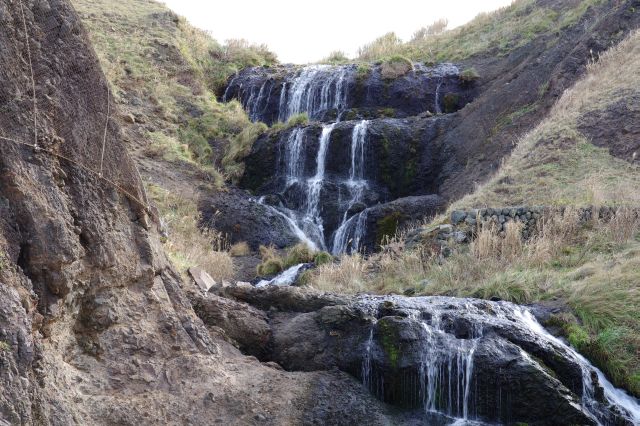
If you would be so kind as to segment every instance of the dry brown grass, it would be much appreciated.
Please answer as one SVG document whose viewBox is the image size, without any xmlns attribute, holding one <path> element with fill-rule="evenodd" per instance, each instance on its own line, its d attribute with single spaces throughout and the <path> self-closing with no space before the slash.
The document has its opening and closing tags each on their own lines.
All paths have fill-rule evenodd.
<svg viewBox="0 0 640 426">
<path fill-rule="evenodd" d="M 219 232 L 211 229 L 203 229 L 199 228 L 200 218 L 196 204 L 188 198 L 179 197 L 155 185 L 147 185 L 148 193 L 154 203 L 158 207 L 162 221 L 167 229 L 168 235 L 165 241 L 165 249 L 172 262 L 184 276 L 191 266 L 198 266 L 204 269 L 217 281 L 232 279 L 234 275 L 234 268 L 233 261 L 228 251 L 229 247 L 226 237 Z"/>
<path fill-rule="evenodd" d="M 229 248 L 229 252 L 231 256 L 236 257 L 240 257 L 249 255 L 251 252 L 251 250 L 249 246 L 246 242 L 242 241 L 234 244 Z"/>
</svg>

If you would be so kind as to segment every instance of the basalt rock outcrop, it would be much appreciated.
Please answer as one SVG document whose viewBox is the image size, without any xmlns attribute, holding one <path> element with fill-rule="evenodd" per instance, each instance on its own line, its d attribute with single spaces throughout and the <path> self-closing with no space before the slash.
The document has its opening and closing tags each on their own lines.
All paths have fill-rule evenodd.
<svg viewBox="0 0 640 426">
<path fill-rule="evenodd" d="M 418 424 L 451 424 L 456 418 L 483 423 L 552 425 L 571 424 L 609 424 L 632 425 L 638 409 L 637 403 L 630 402 L 635 414 L 628 412 L 623 405 L 614 405 L 611 386 L 603 376 L 570 348 L 544 331 L 528 310 L 509 303 L 441 297 L 406 298 L 394 296 L 379 297 L 363 296 L 351 297 L 309 293 L 297 288 L 275 287 L 257 289 L 246 286 L 231 286 L 222 290 L 225 296 L 251 303 L 268 314 L 270 338 L 261 359 L 276 362 L 288 371 L 313 371 L 337 368 L 355 377 L 379 399 L 401 409 Z"/>
<path fill-rule="evenodd" d="M 232 77 L 223 95 L 223 100 L 238 99 L 247 110 L 252 120 L 264 122 L 269 125 L 279 121 L 284 122 L 298 113 L 307 113 L 310 119 L 320 121 L 334 121 L 338 119 L 368 119 L 380 117 L 406 117 L 418 115 L 425 112 L 436 113 L 456 111 L 472 100 L 475 94 L 475 86 L 459 77 L 460 70 L 454 64 L 443 64 L 433 67 L 427 67 L 421 64 L 402 64 L 408 68 L 397 75 L 389 75 L 384 72 L 384 65 L 320 65 L 305 67 L 289 65 L 270 67 L 247 68 Z"/>
</svg>

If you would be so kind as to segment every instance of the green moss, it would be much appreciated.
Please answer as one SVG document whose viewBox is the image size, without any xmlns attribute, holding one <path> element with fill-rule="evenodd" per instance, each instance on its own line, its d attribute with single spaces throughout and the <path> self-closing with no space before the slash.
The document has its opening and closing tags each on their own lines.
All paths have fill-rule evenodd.
<svg viewBox="0 0 640 426">
<path fill-rule="evenodd" d="M 479 79 L 480 77 L 479 73 L 477 71 L 474 67 L 471 67 L 464 70 L 460 73 L 459 78 L 462 81 L 466 83 L 471 83 Z"/>
<path fill-rule="evenodd" d="M 444 103 L 444 112 L 446 113 L 450 113 L 455 112 L 458 108 L 459 101 L 459 97 L 457 94 L 453 93 L 447 93 L 444 97 L 443 99 Z"/>
<path fill-rule="evenodd" d="M 378 322 L 378 328 L 381 338 L 382 347 L 392 367 L 397 369 L 401 353 L 399 342 L 398 330 L 394 326 L 384 319 Z"/>
<path fill-rule="evenodd" d="M 333 262 L 334 258 L 333 257 L 330 253 L 326 252 L 323 251 L 316 254 L 313 260 L 314 264 L 317 266 L 319 266 Z"/>
<path fill-rule="evenodd" d="M 378 220 L 377 224 L 376 243 L 379 245 L 384 244 L 386 240 L 393 237 L 396 233 L 400 222 L 403 220 L 404 216 L 401 212 L 394 212 Z"/>
<path fill-rule="evenodd" d="M 0 353 L 5 352 L 9 352 L 11 349 L 11 347 L 7 342 L 0 340 Z"/>
</svg>

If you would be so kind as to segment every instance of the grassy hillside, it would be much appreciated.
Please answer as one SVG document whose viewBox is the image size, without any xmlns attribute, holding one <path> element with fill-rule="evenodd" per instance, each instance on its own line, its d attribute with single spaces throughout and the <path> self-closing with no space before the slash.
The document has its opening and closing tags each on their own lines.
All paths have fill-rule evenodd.
<svg viewBox="0 0 640 426">
<path fill-rule="evenodd" d="M 254 46 L 240 40 L 232 40 L 223 45 L 194 27 L 160 3 L 149 0 L 71 0 L 85 25 L 117 102 L 120 116 L 112 118 L 119 121 L 145 181 L 149 195 L 155 202 L 168 229 L 166 248 L 175 264 L 183 271 L 196 264 L 205 267 L 216 279 L 231 278 L 233 266 L 225 250 L 224 238 L 214 232 L 201 232 L 197 227 L 199 219 L 197 203 L 202 191 L 222 190 L 228 177 L 241 171 L 239 160 L 244 153 L 237 148 L 250 145 L 247 140 L 257 136 L 264 126 L 250 122 L 242 107 L 236 102 L 225 104 L 217 102 L 214 94 L 223 86 L 230 75 L 243 67 L 273 64 L 277 58 L 263 46 Z"/>
<path fill-rule="evenodd" d="M 210 165 L 224 155 L 224 150 L 229 141 L 251 125 L 238 103 L 222 104 L 217 102 L 214 93 L 222 87 L 230 75 L 243 67 L 273 64 L 277 58 L 263 46 L 254 46 L 240 40 L 232 40 L 223 46 L 159 3 L 151 0 L 126 0 L 114 2 L 107 0 L 72 0 L 73 4 L 83 19 L 121 109 L 128 114 L 127 122 L 135 121 L 146 125 L 136 129 L 148 156 L 161 157 L 168 161 L 181 161 L 201 166 L 216 175 Z"/>
<path fill-rule="evenodd" d="M 560 326 L 572 344 L 609 374 L 615 383 L 640 396 L 640 244 L 640 222 L 626 206 L 637 207 L 640 199 L 640 170 L 632 152 L 640 146 L 637 101 L 640 97 L 640 32 L 636 31 L 590 66 L 586 76 L 562 96 L 546 119 L 520 141 L 497 175 L 474 193 L 457 202 L 451 209 L 463 207 L 501 207 L 513 205 L 616 205 L 621 209 L 612 222 L 579 223 L 573 209 L 548 221 L 539 236 L 526 242 L 521 241 L 519 230 L 514 229 L 503 238 L 488 230 L 481 233 L 472 245 L 464 246 L 444 261 L 440 261 L 427 249 L 408 250 L 401 235 L 379 254 L 366 259 L 359 256 L 344 256 L 340 263 L 322 266 L 310 279 L 311 285 L 321 289 L 352 292 L 371 291 L 382 293 L 408 291 L 428 295 L 452 295 L 502 299 L 522 303 L 555 301 L 569 308 L 573 315 L 559 315 L 552 320 Z M 586 128 L 592 133 L 594 121 L 598 131 L 590 136 L 585 135 Z M 601 119 L 610 116 L 615 112 L 615 120 Z M 447 221 L 444 215 L 435 222 Z"/>
<path fill-rule="evenodd" d="M 588 75 L 563 95 L 553 108 L 548 118 L 518 142 L 511 156 L 507 159 L 497 175 L 474 193 L 455 203 L 454 207 L 494 205 L 545 204 L 636 204 L 640 202 L 640 160 L 634 157 L 633 143 L 627 144 L 630 152 L 614 156 L 609 152 L 629 130 L 624 128 L 616 129 L 619 124 L 602 118 L 609 111 L 627 115 L 628 126 L 636 122 L 640 114 L 638 107 L 640 96 L 640 33 L 636 32 L 624 42 L 606 52 L 599 61 L 590 65 Z M 608 140 L 582 132 L 581 128 L 589 129 L 590 120 L 600 128 L 610 128 Z M 636 139 L 636 148 L 640 145 Z"/>
<path fill-rule="evenodd" d="M 575 0 L 563 2 L 555 2 L 551 5 L 544 2 L 533 0 L 515 0 L 512 5 L 490 13 L 482 13 L 469 23 L 453 30 L 444 31 L 443 23 L 439 21 L 430 26 L 416 31 L 410 41 L 404 43 L 393 33 L 389 33 L 364 46 L 360 50 L 358 59 L 366 61 L 378 61 L 388 59 L 399 55 L 415 61 L 434 63 L 445 61 L 461 61 L 480 53 L 486 54 L 505 55 L 517 48 L 523 46 L 540 35 L 556 33 L 568 27 L 580 19 L 590 6 L 602 3 L 604 0 Z"/>
</svg>

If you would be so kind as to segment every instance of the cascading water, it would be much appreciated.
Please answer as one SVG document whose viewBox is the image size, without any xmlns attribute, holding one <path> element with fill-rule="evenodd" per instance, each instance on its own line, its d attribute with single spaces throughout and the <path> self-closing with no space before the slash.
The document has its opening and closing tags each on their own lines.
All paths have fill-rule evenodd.
<svg viewBox="0 0 640 426">
<path fill-rule="evenodd" d="M 380 305 L 395 306 L 402 315 L 421 325 L 422 333 L 418 338 L 422 348 L 415 375 L 409 377 L 408 384 L 402 387 L 404 394 L 393 398 L 420 406 L 430 425 L 480 424 L 509 421 L 509 394 L 498 393 L 497 406 L 480 408 L 478 399 L 487 396 L 478 394 L 490 371 L 476 372 L 477 352 L 481 346 L 485 355 L 502 347 L 494 344 L 496 335 L 508 336 L 526 347 L 527 343 L 551 351 L 554 357 L 560 357 L 566 365 L 576 366 L 582 377 L 582 412 L 596 424 L 605 426 L 621 424 L 640 425 L 640 405 L 637 399 L 614 387 L 601 372 L 572 348 L 546 331 L 536 320 L 528 309 L 506 302 L 492 302 L 444 297 L 419 297 L 411 298 L 362 296 L 355 305 L 374 318 Z M 398 364 L 398 354 L 390 350 L 389 326 L 381 327 L 381 320 L 373 322 L 368 338 L 363 341 L 361 372 L 362 385 L 378 398 L 387 402 L 388 395 L 381 386 L 385 379 L 380 357 L 395 356 Z M 525 364 L 536 365 L 540 362 L 520 347 L 518 358 Z"/>
<path fill-rule="evenodd" d="M 365 178 L 365 151 L 367 131 L 370 122 L 367 120 L 362 120 L 355 125 L 352 133 L 351 148 L 351 165 L 348 179 L 345 183 L 349 196 L 343 215 L 342 221 L 335 233 L 332 248 L 332 253 L 337 255 L 346 252 L 350 241 L 351 243 L 351 252 L 357 252 L 359 248 L 359 244 L 367 217 L 360 214 L 357 219 L 348 216 L 351 209 L 358 203 L 362 202 L 364 191 L 368 186 L 368 182 Z"/>
<path fill-rule="evenodd" d="M 323 125 L 318 141 L 315 162 L 315 172 L 310 178 L 305 168 L 307 128 L 295 128 L 282 141 L 280 152 L 281 170 L 284 186 L 280 191 L 283 198 L 291 188 L 296 189 L 295 193 L 301 196 L 302 200 L 295 203 L 300 205 L 294 211 L 281 206 L 273 207 L 296 225 L 296 235 L 299 231 L 305 234 L 305 241 L 313 241 L 313 247 L 328 250 L 335 254 L 344 253 L 349 247 L 353 253 L 358 250 L 366 228 L 366 212 L 350 216 L 352 208 L 362 201 L 369 184 L 365 178 L 365 156 L 367 131 L 370 121 L 364 120 L 356 123 L 352 131 L 349 169 L 344 174 L 348 177 L 336 180 L 333 176 L 333 182 L 345 197 L 337 206 L 341 221 L 328 242 L 325 231 L 322 208 L 322 199 L 327 180 L 326 171 L 327 153 L 330 146 L 332 133 L 337 123 Z"/>
<path fill-rule="evenodd" d="M 335 127 L 335 123 L 327 125 L 324 125 L 321 133 L 316 160 L 316 174 L 306 182 L 306 198 L 304 204 L 304 211 L 302 219 L 302 228 L 311 239 L 319 243 L 319 246 L 326 250 L 323 221 L 320 210 L 320 199 L 325 177 L 326 161 L 327 150 L 329 146 L 331 133 Z"/>
<path fill-rule="evenodd" d="M 299 75 L 292 81 L 287 92 L 286 83 L 284 83 L 281 94 L 279 110 L 279 121 L 284 122 L 296 114 L 305 113 L 312 119 L 322 119 L 322 114 L 330 110 L 336 110 L 338 115 L 347 107 L 347 100 L 349 68 L 324 65 L 316 65 L 303 68 Z"/>
<path fill-rule="evenodd" d="M 231 79 L 223 97 L 224 101 L 238 99 L 253 121 L 262 121 L 268 124 L 286 121 L 296 114 L 306 113 L 311 121 L 325 123 L 318 141 L 309 140 L 317 128 L 315 124 L 283 130 L 279 141 L 277 162 L 286 166 L 277 168 L 276 185 L 270 186 L 280 200 L 275 208 L 287 217 L 305 236 L 304 241 L 313 241 L 315 247 L 337 254 L 362 251 L 366 230 L 371 221 L 366 208 L 376 203 L 387 201 L 384 185 L 377 186 L 367 180 L 365 169 L 366 151 L 370 120 L 340 122 L 342 118 L 353 113 L 357 116 L 377 116 L 383 104 L 401 116 L 431 110 L 434 100 L 439 113 L 440 92 L 464 92 L 458 81 L 459 69 L 451 64 L 442 64 L 432 67 L 414 63 L 412 72 L 395 82 L 382 81 L 379 67 L 375 65 L 364 74 L 354 65 L 315 65 L 303 67 L 287 66 L 270 68 L 256 67 L 242 70 Z M 340 163 L 331 165 L 329 176 L 325 176 L 325 162 L 332 131 L 336 125 L 327 122 L 337 122 L 342 132 L 347 126 L 352 130 L 350 164 L 341 157 L 335 157 Z M 410 90 L 421 102 L 407 102 L 407 112 L 387 91 L 407 97 Z M 307 161 L 313 154 L 317 157 L 315 175 Z M 342 148 L 333 147 L 332 152 L 341 155 Z M 367 87 L 366 93 L 355 89 Z M 317 146 L 317 153 L 310 150 Z"/>
</svg>

